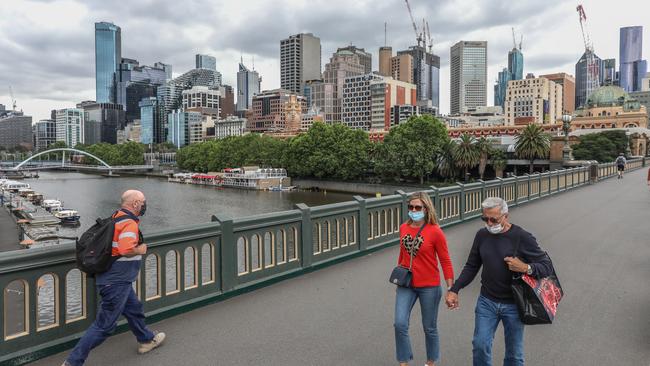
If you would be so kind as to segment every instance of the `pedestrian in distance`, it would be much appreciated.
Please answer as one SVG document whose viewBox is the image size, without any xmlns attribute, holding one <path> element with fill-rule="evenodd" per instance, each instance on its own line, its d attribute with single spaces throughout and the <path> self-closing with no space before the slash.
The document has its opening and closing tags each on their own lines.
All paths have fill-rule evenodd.
<svg viewBox="0 0 650 366">
<path fill-rule="evenodd" d="M 624 153 L 620 153 L 618 157 L 616 158 L 615 163 L 617 167 L 618 174 L 617 178 L 622 180 L 626 165 L 626 159 L 624 155 Z"/>
<path fill-rule="evenodd" d="M 448 289 L 452 285 L 454 277 L 452 263 L 449 255 L 445 236 L 438 224 L 435 209 L 428 194 L 420 191 L 411 195 L 408 199 L 408 220 L 400 226 L 400 248 L 398 262 L 398 267 L 411 269 L 410 283 L 406 286 L 397 286 L 394 319 L 394 324 L 396 348 L 396 358 L 400 365 L 405 366 L 414 358 L 409 336 L 409 322 L 411 311 L 418 299 L 420 303 L 427 358 L 426 365 L 433 366 L 440 358 L 439 336 L 437 326 L 438 307 L 442 297 L 442 290 L 440 284 L 439 262 L 441 266 Z"/>
<path fill-rule="evenodd" d="M 511 288 L 513 273 L 526 273 L 536 278 L 546 277 L 553 271 L 551 262 L 539 246 L 534 236 L 519 226 L 510 223 L 507 203 L 503 199 L 496 197 L 489 197 L 482 202 L 482 219 L 486 226 L 477 232 L 466 263 L 461 273 L 447 294 L 446 303 L 449 309 L 459 308 L 459 291 L 471 283 L 482 267 L 481 288 L 475 309 L 475 324 L 473 340 L 473 366 L 492 366 L 492 344 L 499 321 L 503 323 L 505 342 L 504 366 L 524 366 L 524 325 L 520 318 Z M 514 256 L 517 247 L 518 257 Z"/>
<path fill-rule="evenodd" d="M 84 364 L 91 350 L 106 340 L 115 330 L 118 318 L 122 315 L 126 318 L 129 328 L 136 337 L 138 344 L 138 353 L 143 354 L 148 352 L 161 345 L 165 338 L 165 333 L 154 333 L 146 326 L 142 303 L 139 300 L 132 286 L 138 275 L 141 265 L 142 257 L 147 251 L 147 245 L 142 242 L 142 236 L 139 229 L 139 217 L 145 214 L 147 205 L 144 194 L 136 190 L 128 190 L 121 196 L 121 208 L 112 216 L 115 221 L 115 227 L 113 235 L 111 264 L 108 270 L 95 276 L 97 291 L 101 297 L 101 302 L 95 320 L 77 344 L 62 366 L 79 366 Z"/>
</svg>

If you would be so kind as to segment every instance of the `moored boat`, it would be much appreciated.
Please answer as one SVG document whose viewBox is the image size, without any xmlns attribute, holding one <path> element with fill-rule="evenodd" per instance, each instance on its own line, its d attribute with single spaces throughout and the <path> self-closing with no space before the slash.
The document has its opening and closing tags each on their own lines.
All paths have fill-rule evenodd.
<svg viewBox="0 0 650 366">
<path fill-rule="evenodd" d="M 47 200 L 43 200 L 41 205 L 44 208 L 48 211 L 50 211 L 54 208 L 58 208 L 62 207 L 62 205 L 61 201 L 53 199 L 45 199 Z"/>
<path fill-rule="evenodd" d="M 75 223 L 79 222 L 80 218 L 80 216 L 76 210 L 68 209 L 62 209 L 54 212 L 53 211 L 53 215 L 61 221 L 61 223 Z"/>
</svg>

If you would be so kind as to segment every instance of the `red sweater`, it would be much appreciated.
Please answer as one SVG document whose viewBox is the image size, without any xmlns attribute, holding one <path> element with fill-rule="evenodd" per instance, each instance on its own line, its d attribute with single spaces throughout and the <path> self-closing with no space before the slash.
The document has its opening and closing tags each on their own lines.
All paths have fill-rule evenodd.
<svg viewBox="0 0 650 366">
<path fill-rule="evenodd" d="M 454 279 L 453 266 L 448 251 L 446 239 L 441 229 L 438 225 L 427 224 L 419 235 L 415 245 L 412 272 L 412 287 L 427 287 L 440 285 L 440 275 L 438 265 L 438 260 L 440 261 L 445 279 Z M 400 252 L 398 262 L 399 265 L 408 268 L 410 261 L 409 251 L 405 246 L 405 237 L 410 239 L 416 235 L 420 228 L 418 227 L 412 227 L 407 223 L 400 225 Z"/>
</svg>

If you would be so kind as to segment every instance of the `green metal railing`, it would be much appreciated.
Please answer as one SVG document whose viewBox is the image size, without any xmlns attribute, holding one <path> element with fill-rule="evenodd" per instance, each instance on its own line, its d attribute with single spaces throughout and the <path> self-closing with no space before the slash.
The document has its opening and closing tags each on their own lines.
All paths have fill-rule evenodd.
<svg viewBox="0 0 650 366">
<path fill-rule="evenodd" d="M 155 233 L 147 236 L 148 252 L 144 257 L 141 273 L 134 285 L 148 318 L 160 319 L 331 264 L 398 243 L 400 225 L 406 216 L 407 194 L 399 190 L 395 195 L 365 199 L 356 195 L 354 201 L 314 207 L 298 204 L 294 210 L 241 218 L 214 217 L 212 222 Z M 75 268 L 73 242 L 60 246 L 0 253 L 0 286 L 3 297 L 0 306 L 2 334 L 0 338 L 0 363 L 23 364 L 72 346 L 94 319 L 98 300 L 93 281 Z M 439 188 L 433 187 L 425 191 L 431 196 L 437 210 L 441 226 L 447 226 L 475 218 L 481 214 L 481 203 L 487 196 L 500 196 L 513 206 L 556 194 L 616 175 L 613 164 L 595 165 Z M 633 159 L 628 162 L 628 171 L 645 167 L 645 159 Z"/>
</svg>

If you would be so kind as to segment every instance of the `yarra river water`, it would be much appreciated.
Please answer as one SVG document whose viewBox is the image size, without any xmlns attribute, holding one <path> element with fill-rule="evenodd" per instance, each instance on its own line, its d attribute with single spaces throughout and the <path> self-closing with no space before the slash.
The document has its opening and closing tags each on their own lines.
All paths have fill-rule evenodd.
<svg viewBox="0 0 650 366">
<path fill-rule="evenodd" d="M 234 218 L 293 209 L 298 202 L 313 206 L 352 200 L 352 194 L 298 191 L 288 192 L 273 192 L 199 186 L 166 182 L 163 178 L 125 176 L 117 178 L 108 178 L 97 175 L 65 172 L 40 172 L 40 179 L 26 180 L 36 192 L 42 193 L 45 199 L 58 199 L 64 203 L 64 207 L 77 210 L 81 216 L 81 225 L 75 228 L 65 227 L 60 228 L 60 236 L 79 236 L 92 225 L 97 217 L 109 217 L 119 206 L 121 193 L 128 189 L 138 189 L 145 193 L 147 201 L 147 211 L 141 222 L 141 229 L 146 240 L 147 234 L 166 229 L 210 221 L 212 215 Z M 38 326 L 43 327 L 54 323 L 54 280 L 52 276 L 44 276 L 39 284 L 38 297 Z M 25 303 L 24 288 L 13 282 L 7 289 L 8 311 L 7 318 L 16 320 L 8 325 L 8 334 L 19 333 L 24 326 L 24 317 L 20 315 Z M 81 300 L 80 273 L 75 270 L 68 278 L 70 285 L 66 291 L 66 317 L 73 318 L 81 314 Z M 145 275 L 154 279 L 152 274 L 146 273 Z"/>
</svg>

